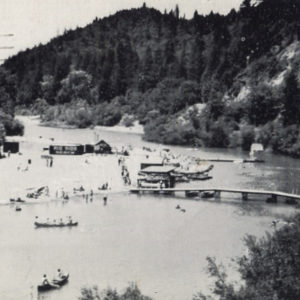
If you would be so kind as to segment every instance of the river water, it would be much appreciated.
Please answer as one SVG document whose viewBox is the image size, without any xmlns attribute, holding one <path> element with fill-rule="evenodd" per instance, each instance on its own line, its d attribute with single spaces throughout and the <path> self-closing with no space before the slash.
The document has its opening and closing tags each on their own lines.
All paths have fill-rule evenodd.
<svg viewBox="0 0 300 300">
<path fill-rule="evenodd" d="M 109 195 L 108 204 L 104 206 L 101 197 L 94 197 L 93 202 L 87 202 L 81 198 L 75 198 L 66 203 L 58 201 L 24 205 L 21 213 L 17 213 L 12 206 L 1 204 L 0 209 L 0 262 L 1 266 L 0 281 L 0 299 L 77 299 L 80 294 L 80 287 L 98 285 L 100 290 L 111 287 L 121 291 L 131 282 L 136 282 L 143 293 L 156 299 L 190 299 L 198 290 L 207 291 L 211 282 L 206 273 L 206 256 L 214 256 L 228 267 L 231 278 L 238 278 L 231 259 L 244 253 L 243 237 L 247 234 L 253 234 L 259 237 L 272 230 L 270 223 L 275 218 L 292 214 L 295 208 L 280 204 L 266 205 L 262 199 L 245 203 L 241 202 L 239 196 L 225 196 L 221 201 L 185 199 L 183 195 L 165 197 L 152 195 L 134 195 L 123 192 Z M 299 193 L 298 181 L 300 169 L 300 161 L 290 158 L 266 154 L 265 164 L 216 163 L 212 173 L 213 179 L 206 182 L 192 182 L 194 186 L 215 186 L 252 188 L 276 190 Z M 89 143 L 94 139 L 94 131 L 89 129 L 59 129 L 42 127 L 27 122 L 25 140 L 35 139 L 40 136 L 72 142 Z M 102 139 L 115 146 L 130 145 L 137 147 L 145 146 L 155 148 L 164 146 L 144 142 L 138 134 L 103 131 L 98 131 Z M 71 274 L 69 283 L 61 289 L 38 295 L 35 289 L 45 272 L 51 279 L 58 267 Z M 182 147 L 169 147 L 173 152 L 205 158 L 244 158 L 249 154 L 238 151 L 212 149 L 208 150 L 191 149 Z M 36 215 L 41 217 L 72 216 L 79 220 L 79 226 L 75 228 L 47 229 L 34 229 L 33 222 Z M 186 209 L 185 214 L 175 209 L 177 204 Z M 26 147 L 35 147 L 28 143 Z"/>
</svg>

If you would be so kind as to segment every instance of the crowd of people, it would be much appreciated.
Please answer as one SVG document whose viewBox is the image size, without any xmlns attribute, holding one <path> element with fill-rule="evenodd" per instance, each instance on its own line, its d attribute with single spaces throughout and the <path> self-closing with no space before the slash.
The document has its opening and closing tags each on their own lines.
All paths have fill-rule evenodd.
<svg viewBox="0 0 300 300">
<path fill-rule="evenodd" d="M 118 165 L 121 166 L 121 174 L 123 181 L 125 185 L 131 185 L 131 181 L 129 172 L 127 166 L 126 166 L 124 157 L 120 157 L 118 160 Z"/>
</svg>

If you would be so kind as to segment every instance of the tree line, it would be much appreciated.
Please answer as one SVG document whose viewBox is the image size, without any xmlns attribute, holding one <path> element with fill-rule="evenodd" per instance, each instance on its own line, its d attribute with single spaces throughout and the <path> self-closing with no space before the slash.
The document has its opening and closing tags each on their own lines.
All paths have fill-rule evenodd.
<svg viewBox="0 0 300 300">
<path fill-rule="evenodd" d="M 244 0 L 238 11 L 232 10 L 225 16 L 214 13 L 204 16 L 195 11 L 193 18 L 188 20 L 181 16 L 178 5 L 174 10 L 162 13 L 144 4 L 141 8 L 121 11 L 112 16 L 95 20 L 88 26 L 67 31 L 62 35 L 53 39 L 47 45 L 40 45 L 22 52 L 6 60 L 1 70 L 12 80 L 17 88 L 9 101 L 3 96 L 0 103 L 7 103 L 21 111 L 39 112 L 45 121 L 59 121 L 80 127 L 99 125 L 112 126 L 123 120 L 129 127 L 133 118 L 145 126 L 145 139 L 169 144 L 186 144 L 198 146 L 229 147 L 241 147 L 247 150 L 252 141 L 260 142 L 278 152 L 299 156 L 300 152 L 298 143 L 300 112 L 298 107 L 299 95 L 299 52 L 295 51 L 290 61 L 282 59 L 282 53 L 294 45 L 298 50 L 300 5 L 297 0 L 263 0 L 257 5 L 251 5 L 251 1 Z M 283 78 L 278 87 L 270 84 L 281 74 Z"/>
</svg>

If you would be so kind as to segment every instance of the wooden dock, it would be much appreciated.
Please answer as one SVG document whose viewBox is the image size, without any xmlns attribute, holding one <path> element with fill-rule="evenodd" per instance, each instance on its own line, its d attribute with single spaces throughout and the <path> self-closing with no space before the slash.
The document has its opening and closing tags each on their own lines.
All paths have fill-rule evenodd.
<svg viewBox="0 0 300 300">
<path fill-rule="evenodd" d="M 266 202 L 271 203 L 277 203 L 278 197 L 285 198 L 285 203 L 290 204 L 297 204 L 297 200 L 300 200 L 300 195 L 282 192 L 278 191 L 256 190 L 245 189 L 223 188 L 217 188 L 211 187 L 209 188 L 162 188 L 164 189 L 156 188 L 134 188 L 130 189 L 130 193 L 139 193 L 137 194 L 150 193 L 172 195 L 176 193 L 181 192 L 185 193 L 186 197 L 194 197 L 198 196 L 201 197 L 201 194 L 207 192 L 213 193 L 213 197 L 216 199 L 221 199 L 221 193 L 228 193 L 241 194 L 242 198 L 241 199 L 245 201 L 249 200 L 249 195 L 256 195 L 267 196 Z"/>
<path fill-rule="evenodd" d="M 262 163 L 266 162 L 264 160 L 252 159 L 228 159 L 210 158 L 211 159 L 207 158 L 209 159 L 199 159 L 199 161 L 214 162 L 221 162 L 238 163 Z"/>
</svg>

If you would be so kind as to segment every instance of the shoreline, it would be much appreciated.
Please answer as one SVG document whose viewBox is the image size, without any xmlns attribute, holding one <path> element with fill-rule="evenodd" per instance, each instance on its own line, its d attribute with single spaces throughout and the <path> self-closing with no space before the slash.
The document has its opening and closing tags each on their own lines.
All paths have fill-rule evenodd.
<svg viewBox="0 0 300 300">
<path fill-rule="evenodd" d="M 1 203 L 12 205 L 9 199 L 16 199 L 19 197 L 27 202 L 24 204 L 34 204 L 61 200 L 60 196 L 62 192 L 67 193 L 71 200 L 78 194 L 73 194 L 73 189 L 83 185 L 86 194 L 93 190 L 94 195 L 108 194 L 128 192 L 128 188 L 124 183 L 121 174 L 121 168 L 118 162 L 118 155 L 105 155 L 85 154 L 81 156 L 62 156 L 58 155 L 53 157 L 53 167 L 49 165 L 46 159 L 48 154 L 47 147 L 55 134 L 57 128 L 58 133 L 54 140 L 60 139 L 66 142 L 75 142 L 80 139 L 80 135 L 76 135 L 75 139 L 72 139 L 72 132 L 65 132 L 62 139 L 63 128 L 61 124 L 56 124 L 56 127 L 50 127 L 40 122 L 39 116 L 17 116 L 18 120 L 22 121 L 26 129 L 23 137 L 16 137 L 12 140 L 20 142 L 20 154 L 12 154 L 4 160 L 1 160 L 1 167 L 7 171 L 2 173 L 0 177 L 2 184 L 0 191 L 2 196 Z M 46 185 L 50 191 L 50 196 L 44 194 L 37 199 L 31 199 L 26 196 L 30 187 L 33 192 Z M 127 157 L 126 162 L 129 169 L 132 182 L 135 182 L 136 173 L 137 173 L 136 157 Z M 98 190 L 104 183 L 108 183 L 110 189 L 106 190 Z M 93 130 L 83 130 L 82 134 L 92 136 Z M 113 131 L 126 131 L 120 125 Z M 87 138 L 85 142 L 89 142 Z M 17 186 L 14 182 L 18 182 Z"/>
<path fill-rule="evenodd" d="M 29 116 L 30 118 L 35 119 L 39 122 L 38 126 L 62 129 L 90 129 L 108 131 L 114 132 L 129 133 L 138 134 L 142 135 L 144 132 L 144 127 L 136 122 L 135 122 L 133 126 L 127 127 L 123 125 L 107 126 L 99 126 L 101 125 L 92 126 L 84 128 L 80 128 L 74 125 L 69 125 L 64 122 L 56 121 L 52 121 L 42 122 L 39 116 Z M 17 118 L 21 117 L 21 119 L 23 119 L 22 117 L 24 117 L 20 115 L 17 115 L 16 118 Z"/>
</svg>

